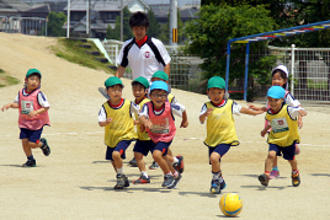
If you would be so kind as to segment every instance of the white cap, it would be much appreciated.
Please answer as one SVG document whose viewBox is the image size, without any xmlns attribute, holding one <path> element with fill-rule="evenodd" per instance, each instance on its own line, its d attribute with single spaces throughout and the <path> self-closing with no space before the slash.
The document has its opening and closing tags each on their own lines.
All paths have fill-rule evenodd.
<svg viewBox="0 0 330 220">
<path fill-rule="evenodd" d="M 280 70 L 285 73 L 287 78 L 289 78 L 289 73 L 287 67 L 281 64 L 281 65 L 276 66 L 272 71 L 272 76 L 276 70 Z"/>
</svg>

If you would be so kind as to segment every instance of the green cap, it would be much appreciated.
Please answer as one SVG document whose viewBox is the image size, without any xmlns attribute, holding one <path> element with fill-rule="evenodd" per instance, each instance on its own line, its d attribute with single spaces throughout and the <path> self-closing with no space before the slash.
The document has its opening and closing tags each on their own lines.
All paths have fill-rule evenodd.
<svg viewBox="0 0 330 220">
<path fill-rule="evenodd" d="M 27 72 L 26 77 L 27 78 L 33 74 L 35 74 L 39 75 L 39 76 L 41 80 L 41 76 L 42 76 L 40 71 L 38 69 L 34 68 L 30 68 Z"/>
<path fill-rule="evenodd" d="M 152 78 L 157 78 L 162 79 L 166 81 L 170 80 L 169 79 L 168 74 L 167 74 L 163 71 L 156 71 L 152 76 Z"/>
<path fill-rule="evenodd" d="M 113 77 L 109 77 L 104 83 L 105 87 L 107 87 L 107 88 L 115 85 L 119 85 L 123 86 L 123 84 L 120 78 L 119 78 L 115 76 L 111 76 Z"/>
<path fill-rule="evenodd" d="M 145 87 L 145 89 L 149 88 L 149 81 L 145 78 L 141 76 L 132 81 L 132 86 L 134 83 L 138 83 Z"/>
<path fill-rule="evenodd" d="M 225 82 L 223 78 L 219 76 L 215 76 L 211 77 L 208 81 L 207 87 L 208 89 L 213 88 L 225 89 Z"/>
</svg>

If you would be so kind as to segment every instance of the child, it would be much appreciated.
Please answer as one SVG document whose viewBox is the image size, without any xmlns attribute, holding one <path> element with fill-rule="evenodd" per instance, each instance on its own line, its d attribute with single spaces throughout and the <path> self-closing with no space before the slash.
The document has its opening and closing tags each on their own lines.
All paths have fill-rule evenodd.
<svg viewBox="0 0 330 220">
<path fill-rule="evenodd" d="M 33 68 L 28 70 L 25 79 L 25 86 L 19 92 L 14 102 L 3 106 L 1 109 L 3 111 L 9 108 L 19 108 L 19 118 L 18 122 L 20 130 L 20 139 L 22 139 L 22 143 L 23 149 L 26 155 L 27 159 L 26 163 L 23 164 L 23 167 L 36 167 L 36 161 L 32 153 L 32 148 L 40 148 L 45 156 L 49 156 L 50 152 L 51 152 L 46 139 L 42 138 L 40 139 L 44 126 L 50 124 L 48 114 L 49 104 L 45 95 L 40 91 L 41 79 L 41 72 L 38 70 Z"/>
<path fill-rule="evenodd" d="M 132 182 L 135 184 L 143 184 L 150 183 L 150 179 L 147 173 L 144 161 L 143 160 L 143 156 L 147 156 L 153 144 L 148 134 L 140 123 L 137 123 L 137 132 L 138 138 L 133 149 L 134 153 L 134 160 L 136 161 L 136 165 L 139 169 L 141 173 L 140 177 L 136 180 Z M 150 101 L 147 97 L 148 89 L 149 87 L 149 83 L 147 79 L 141 76 L 132 81 L 132 86 L 133 94 L 135 98 L 134 103 L 138 106 L 138 111 L 142 108 L 144 104 Z M 135 119 L 138 119 L 138 113 L 135 113 Z M 130 160 L 130 165 L 132 162 Z"/>
<path fill-rule="evenodd" d="M 301 106 L 300 102 L 294 98 L 290 92 L 288 90 L 288 79 L 289 73 L 286 66 L 282 65 L 279 65 L 273 69 L 272 72 L 272 86 L 280 86 L 286 90 L 285 97 L 284 99 L 286 104 L 291 107 L 296 107 Z M 270 178 L 274 178 L 279 177 L 279 170 L 277 166 L 277 157 L 275 157 L 273 162 L 273 166 L 272 170 L 270 174 Z M 269 107 L 268 102 L 266 105 L 267 107 L 258 108 L 254 106 L 251 106 L 251 108 L 262 110 L 266 112 Z M 300 116 L 298 116 L 298 125 L 301 129 L 303 125 L 302 120 Z M 299 149 L 297 144 L 296 149 L 296 154 L 298 154 L 300 150 Z M 266 120 L 265 127 L 268 125 Z M 280 156 L 282 155 L 278 155 L 276 156 Z"/>
<path fill-rule="evenodd" d="M 272 86 L 267 93 L 267 97 L 270 108 L 267 110 L 266 119 L 269 123 L 261 132 L 261 136 L 264 137 L 268 130 L 268 129 L 272 128 L 269 134 L 267 141 L 269 145 L 269 150 L 268 155 L 265 162 L 265 173 L 259 176 L 258 178 L 262 185 L 267 186 L 269 182 L 270 178 L 270 173 L 272 165 L 274 159 L 278 153 L 282 153 L 284 159 L 288 160 L 291 166 L 292 170 L 292 185 L 295 187 L 299 186 L 300 182 L 299 171 L 298 172 L 297 162 L 295 158 L 296 143 L 300 143 L 300 138 L 298 132 L 298 114 L 302 117 L 307 114 L 302 107 L 290 107 L 284 102 L 285 96 L 285 90 L 280 86 Z"/>
<path fill-rule="evenodd" d="M 123 86 L 122 82 L 119 78 L 115 77 L 109 77 L 104 84 L 110 99 L 102 105 L 98 115 L 99 126 L 105 127 L 105 133 L 104 140 L 106 147 L 107 145 L 106 158 L 107 160 L 111 160 L 114 168 L 117 173 L 116 178 L 117 178 L 117 182 L 113 189 L 117 190 L 122 189 L 129 186 L 129 182 L 123 170 L 123 163 L 122 159 L 125 159 L 125 152 L 128 147 L 132 141 L 136 139 L 137 137 L 134 127 L 134 120 L 132 116 L 131 112 L 134 112 L 133 104 L 129 101 L 122 98 L 122 92 Z"/>
<path fill-rule="evenodd" d="M 161 81 L 155 81 L 151 84 L 150 91 L 150 97 L 151 101 L 147 103 L 143 106 L 142 110 L 139 114 L 140 121 L 143 125 L 148 133 L 153 143 L 152 150 L 154 160 L 158 163 L 164 174 L 164 180 L 162 187 L 170 188 L 174 188 L 177 184 L 181 177 L 181 174 L 174 169 L 173 164 L 175 163 L 173 157 L 167 154 L 171 143 L 175 135 L 176 129 L 173 114 L 181 116 L 182 114 L 182 127 L 186 127 L 188 124 L 187 115 L 186 115 L 184 106 L 178 103 L 170 104 L 167 99 L 168 91 L 168 86 L 165 82 Z M 170 166 L 168 162 L 173 163 Z"/>
<path fill-rule="evenodd" d="M 221 158 L 226 154 L 230 147 L 239 145 L 234 122 L 233 114 L 237 114 L 241 113 L 255 115 L 262 113 L 264 111 L 255 111 L 241 106 L 232 100 L 225 98 L 225 81 L 220 76 L 215 76 L 208 79 L 207 92 L 210 101 L 203 105 L 199 118 L 200 122 L 203 124 L 207 117 L 207 136 L 204 143 L 209 149 L 209 160 L 212 166 L 212 175 L 213 175 L 211 183 L 210 192 L 214 194 L 220 194 L 222 189 L 224 189 L 226 185 L 221 173 L 220 164 Z"/>
</svg>

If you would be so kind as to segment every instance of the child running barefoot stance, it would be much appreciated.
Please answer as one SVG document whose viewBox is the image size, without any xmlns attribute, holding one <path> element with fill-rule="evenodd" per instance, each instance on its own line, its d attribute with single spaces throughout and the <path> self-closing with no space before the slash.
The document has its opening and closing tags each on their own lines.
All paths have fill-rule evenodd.
<svg viewBox="0 0 330 220">
<path fill-rule="evenodd" d="M 151 84 L 150 91 L 150 96 L 151 102 L 146 103 L 139 115 L 142 124 L 148 133 L 153 143 L 152 150 L 154 160 L 158 163 L 164 174 L 164 181 L 161 187 L 170 188 L 175 188 L 181 177 L 181 173 L 174 169 L 175 164 L 175 160 L 172 155 L 168 155 L 168 151 L 176 132 L 173 114 L 174 115 L 182 116 L 182 120 L 181 127 L 187 127 L 188 125 L 187 115 L 184 106 L 178 103 L 170 104 L 167 99 L 168 91 L 168 85 L 162 81 L 155 81 Z"/>
<path fill-rule="evenodd" d="M 48 156 L 50 153 L 50 149 L 45 138 L 40 139 L 43 129 L 44 125 L 49 125 L 49 118 L 48 114 L 49 104 L 45 95 L 40 91 L 41 79 L 41 74 L 39 70 L 35 69 L 28 69 L 25 79 L 25 86 L 19 92 L 14 102 L 3 106 L 1 109 L 3 111 L 9 108 L 19 108 L 19 120 L 18 120 L 20 131 L 20 138 L 22 142 L 23 149 L 26 155 L 27 159 L 26 163 L 23 164 L 23 167 L 36 167 L 36 161 L 32 153 L 32 149 L 36 148 L 40 148 L 45 156 Z"/>
<path fill-rule="evenodd" d="M 108 94 L 110 99 L 102 105 L 98 115 L 99 126 L 104 127 L 105 129 L 104 141 L 107 148 L 106 155 L 106 159 L 111 161 L 114 168 L 116 172 L 117 183 L 114 187 L 115 190 L 119 190 L 129 186 L 129 182 L 123 170 L 123 163 L 122 159 L 125 159 L 125 153 L 131 142 L 137 138 L 137 136 L 134 127 L 134 120 L 131 113 L 136 109 L 132 107 L 133 104 L 129 101 L 122 98 L 122 92 L 123 86 L 122 82 L 119 78 L 115 77 L 109 77 L 104 83 Z"/>
<path fill-rule="evenodd" d="M 288 160 L 291 166 L 292 170 L 292 185 L 295 187 L 299 186 L 300 182 L 300 178 L 296 160 L 295 157 L 296 143 L 300 143 L 300 138 L 298 132 L 298 118 L 299 114 L 302 117 L 307 114 L 302 107 L 289 107 L 284 101 L 286 91 L 280 86 L 272 86 L 267 93 L 267 97 L 270 108 L 267 110 L 266 119 L 269 122 L 267 127 L 264 128 L 261 132 L 261 136 L 264 137 L 270 127 L 271 129 L 267 141 L 269 145 L 269 150 L 268 155 L 265 162 L 265 172 L 258 177 L 260 183 L 264 186 L 268 186 L 270 178 L 270 173 L 272 168 L 272 164 L 277 154 L 282 153 L 284 159 Z"/>
<path fill-rule="evenodd" d="M 288 90 L 288 79 L 289 73 L 286 66 L 282 65 L 277 65 L 272 71 L 272 86 L 280 86 L 286 90 L 284 100 L 287 105 L 291 107 L 297 107 L 301 106 L 300 102 L 292 96 L 292 95 Z M 278 177 L 279 177 L 280 173 L 277 164 L 277 157 L 274 157 L 273 165 L 272 170 L 270 174 L 270 178 L 272 179 Z M 266 112 L 269 107 L 269 105 L 267 102 L 266 107 L 258 108 L 252 105 L 250 107 L 254 109 L 261 110 L 261 109 Z M 298 125 L 300 129 L 301 129 L 303 125 L 302 119 L 299 115 L 298 118 Z M 299 154 L 300 151 L 298 145 L 297 143 L 295 154 Z M 266 120 L 265 125 L 266 128 L 268 124 Z M 276 156 L 281 156 L 280 154 Z M 270 132 L 270 130 L 267 131 Z"/>
<path fill-rule="evenodd" d="M 214 194 L 220 194 L 222 189 L 224 189 L 226 185 L 222 176 L 222 172 L 220 166 L 221 158 L 226 154 L 230 147 L 239 145 L 234 122 L 233 114 L 237 114 L 241 113 L 255 115 L 263 113 L 263 111 L 255 111 L 241 106 L 232 100 L 225 98 L 225 81 L 220 76 L 214 76 L 208 80 L 207 93 L 210 101 L 204 104 L 201 111 L 199 119 L 201 123 L 204 123 L 207 118 L 207 136 L 204 143 L 209 148 L 209 158 L 212 168 L 212 178 L 210 192 Z"/>
</svg>

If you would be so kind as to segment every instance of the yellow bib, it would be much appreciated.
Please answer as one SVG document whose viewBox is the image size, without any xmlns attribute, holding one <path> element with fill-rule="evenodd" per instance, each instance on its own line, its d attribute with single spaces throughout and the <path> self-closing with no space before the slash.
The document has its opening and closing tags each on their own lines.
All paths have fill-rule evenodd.
<svg viewBox="0 0 330 220">
<path fill-rule="evenodd" d="M 212 112 L 207 118 L 207 136 L 204 142 L 207 146 L 211 147 L 215 147 L 220 144 L 229 144 L 235 146 L 239 145 L 238 137 L 237 137 L 232 110 L 233 100 L 228 99 L 223 107 L 218 107 L 214 106 L 211 102 L 206 102 L 207 109 L 213 108 Z"/>
<path fill-rule="evenodd" d="M 150 138 L 147 132 L 145 131 L 141 131 L 141 128 L 139 124 L 137 126 L 137 131 L 138 139 L 141 140 L 150 140 Z M 140 110 L 141 110 L 144 104 L 150 101 L 150 99 L 146 98 L 145 98 L 138 104 L 140 108 Z M 137 120 L 139 118 L 138 114 L 135 113 L 135 119 Z"/>
<path fill-rule="evenodd" d="M 125 99 L 123 105 L 119 108 L 117 109 L 110 107 L 109 103 L 107 102 L 103 104 L 104 108 L 106 112 L 107 118 L 111 118 L 113 120 L 106 126 L 105 127 L 105 132 L 104 141 L 105 145 L 106 145 L 112 148 L 116 147 L 116 146 L 120 141 L 125 140 L 133 140 L 137 138 L 137 136 L 134 127 L 134 121 L 131 115 L 130 109 L 131 103 L 131 102 Z"/>
<path fill-rule="evenodd" d="M 172 103 L 174 96 L 173 94 L 169 93 L 168 95 L 168 99 L 169 103 Z"/>
<path fill-rule="evenodd" d="M 295 140 L 298 144 L 300 141 L 300 139 L 298 131 L 298 124 L 297 120 L 293 120 L 288 113 L 288 109 L 287 111 L 288 106 L 285 104 L 279 112 L 275 114 L 270 114 L 268 111 L 266 115 L 266 121 L 267 119 L 270 123 L 272 128 L 270 134 L 269 133 L 267 142 L 271 144 L 275 144 L 281 147 L 284 147 L 291 146 Z"/>
</svg>

